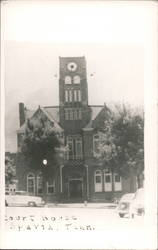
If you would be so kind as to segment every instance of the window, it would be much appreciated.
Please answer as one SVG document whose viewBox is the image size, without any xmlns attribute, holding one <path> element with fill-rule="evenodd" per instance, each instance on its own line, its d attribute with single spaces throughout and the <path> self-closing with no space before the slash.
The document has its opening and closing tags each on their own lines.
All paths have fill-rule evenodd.
<svg viewBox="0 0 158 250">
<path fill-rule="evenodd" d="M 31 173 L 27 175 L 27 192 L 30 194 L 35 194 L 35 177 L 33 173 Z"/>
<path fill-rule="evenodd" d="M 69 120 L 69 110 L 67 109 L 65 109 L 65 120 Z"/>
<path fill-rule="evenodd" d="M 104 171 L 104 188 L 105 192 L 112 191 L 112 174 L 110 173 L 108 173 Z"/>
<path fill-rule="evenodd" d="M 51 180 L 47 181 L 47 194 L 51 194 L 55 193 L 55 180 Z"/>
<path fill-rule="evenodd" d="M 73 143 L 74 145 L 72 137 L 68 137 L 67 141 L 68 149 L 68 159 L 74 159 L 74 146 Z"/>
<path fill-rule="evenodd" d="M 81 99 L 81 91 L 79 90 L 77 90 L 77 101 L 79 101 L 80 103 Z"/>
<path fill-rule="evenodd" d="M 68 102 L 69 100 L 68 90 L 65 90 L 65 102 Z"/>
<path fill-rule="evenodd" d="M 78 120 L 78 116 L 77 109 L 75 109 L 73 113 L 73 116 L 74 120 Z"/>
<path fill-rule="evenodd" d="M 76 159 L 82 159 L 83 156 L 82 151 L 82 138 L 79 136 L 75 137 L 77 136 L 68 136 L 67 139 L 68 151 L 67 155 L 67 159 L 71 159 L 69 160 Z"/>
<path fill-rule="evenodd" d="M 82 159 L 82 139 L 81 138 L 77 138 L 76 141 L 76 159 Z"/>
<path fill-rule="evenodd" d="M 39 173 L 37 176 L 37 194 L 39 194 L 39 195 L 43 193 L 43 178 L 42 173 Z"/>
<path fill-rule="evenodd" d="M 93 135 L 93 153 L 94 157 L 100 156 L 101 152 L 102 146 L 104 143 L 106 136 L 106 134 L 100 131 L 97 132 L 97 133 Z M 109 148 L 109 146 L 106 147 Z M 105 148 L 105 145 L 104 146 Z"/>
<path fill-rule="evenodd" d="M 69 102 L 72 102 L 72 90 L 69 90 Z"/>
<path fill-rule="evenodd" d="M 71 78 L 70 76 L 65 76 L 65 84 L 71 84 L 72 83 Z"/>
<path fill-rule="evenodd" d="M 114 174 L 114 187 L 115 191 L 121 191 L 122 189 L 122 185 L 121 178 L 119 174 Z"/>
<path fill-rule="evenodd" d="M 81 102 L 81 91 L 79 90 L 74 90 L 74 102 Z"/>
<path fill-rule="evenodd" d="M 73 77 L 73 80 L 74 84 L 80 84 L 80 76 L 77 75 Z"/>
<path fill-rule="evenodd" d="M 78 109 L 77 111 L 78 115 L 78 119 L 81 120 L 82 118 L 82 113 L 81 109 Z"/>
<path fill-rule="evenodd" d="M 74 90 L 74 102 L 77 102 L 77 90 Z"/>
<path fill-rule="evenodd" d="M 65 90 L 65 102 L 72 102 L 72 91 L 70 88 L 69 90 Z"/>
<path fill-rule="evenodd" d="M 81 109 L 76 108 L 72 109 L 74 108 L 66 108 L 65 111 L 65 120 L 81 120 L 82 118 L 82 113 Z"/>
<path fill-rule="evenodd" d="M 93 152 L 94 156 L 97 156 L 99 153 L 99 143 L 100 145 L 99 135 L 97 134 L 93 136 Z"/>
<path fill-rule="evenodd" d="M 96 192 L 102 192 L 102 174 L 101 170 L 96 170 L 94 176 L 95 191 Z"/>
</svg>

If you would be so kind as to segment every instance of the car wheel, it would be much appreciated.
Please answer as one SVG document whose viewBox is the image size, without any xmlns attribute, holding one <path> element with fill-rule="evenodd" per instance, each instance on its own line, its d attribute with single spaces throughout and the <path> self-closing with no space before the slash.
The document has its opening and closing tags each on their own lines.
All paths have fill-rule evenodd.
<svg viewBox="0 0 158 250">
<path fill-rule="evenodd" d="M 123 213 L 119 213 L 119 215 L 122 219 L 124 216 L 124 214 Z"/>
<path fill-rule="evenodd" d="M 31 207 L 36 207 L 37 206 L 35 202 L 31 201 L 29 203 L 28 201 L 28 206 Z"/>
</svg>

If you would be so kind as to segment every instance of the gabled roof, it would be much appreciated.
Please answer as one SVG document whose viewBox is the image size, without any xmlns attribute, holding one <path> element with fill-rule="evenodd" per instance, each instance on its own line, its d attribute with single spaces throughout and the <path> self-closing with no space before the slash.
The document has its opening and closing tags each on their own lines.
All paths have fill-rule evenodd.
<svg viewBox="0 0 158 250">
<path fill-rule="evenodd" d="M 56 107 L 40 107 L 36 110 L 35 111 L 33 110 L 29 111 L 31 110 L 26 110 L 25 116 L 26 114 L 26 120 L 31 118 L 36 115 L 37 111 L 40 109 L 47 117 L 52 123 L 53 121 L 54 127 L 57 131 L 58 131 L 62 132 L 63 130 L 59 124 L 59 107 L 55 106 Z M 17 132 L 19 133 L 23 133 L 24 132 L 26 127 L 26 123 L 24 123 Z"/>
<path fill-rule="evenodd" d="M 56 120 L 54 118 L 51 113 L 49 113 L 46 109 L 41 107 L 40 109 L 42 110 L 49 120 L 53 122 L 54 126 L 55 129 L 60 132 L 63 132 L 63 130 Z"/>
<path fill-rule="evenodd" d="M 47 106 L 42 108 L 45 110 L 46 110 L 47 113 L 58 123 L 59 123 L 59 106 Z"/>
<path fill-rule="evenodd" d="M 101 105 L 97 105 L 99 106 L 90 106 L 92 111 L 91 116 L 91 120 L 95 120 L 95 119 L 103 108 L 105 106 Z"/>
<path fill-rule="evenodd" d="M 97 105 L 93 106 L 89 106 L 91 109 L 91 117 L 89 123 L 82 129 L 89 129 L 93 128 L 93 121 L 95 121 L 95 120 L 103 109 L 105 107 L 102 105 Z"/>
</svg>

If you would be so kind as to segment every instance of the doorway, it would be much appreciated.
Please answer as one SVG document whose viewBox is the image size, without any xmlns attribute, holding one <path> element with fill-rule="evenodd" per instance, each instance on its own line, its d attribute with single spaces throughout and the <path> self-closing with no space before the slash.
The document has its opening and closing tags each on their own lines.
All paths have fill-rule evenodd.
<svg viewBox="0 0 158 250">
<path fill-rule="evenodd" d="M 74 198 L 72 199 L 76 198 L 74 199 L 78 198 L 82 198 L 83 190 L 83 183 L 82 179 L 73 179 L 69 180 L 69 198 Z"/>
</svg>

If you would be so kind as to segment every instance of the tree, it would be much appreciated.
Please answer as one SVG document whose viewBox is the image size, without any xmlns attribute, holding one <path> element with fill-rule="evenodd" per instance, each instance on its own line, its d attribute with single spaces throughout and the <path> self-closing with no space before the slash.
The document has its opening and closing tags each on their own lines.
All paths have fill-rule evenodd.
<svg viewBox="0 0 158 250">
<path fill-rule="evenodd" d="M 106 119 L 104 129 L 100 131 L 102 140 L 100 144 L 99 149 L 98 159 L 102 162 L 104 166 L 108 167 L 112 171 L 118 173 L 122 176 L 127 177 L 130 175 L 131 171 L 133 171 L 137 177 L 138 189 L 141 185 L 140 176 L 142 175 L 144 168 L 144 122 L 143 117 L 139 112 L 128 107 L 124 105 L 123 106 L 117 105 L 114 111 L 109 112 L 109 114 Z"/>
<path fill-rule="evenodd" d="M 16 176 L 16 170 L 14 160 L 7 156 L 5 158 L 5 185 L 8 186 L 9 184 L 13 184 Z"/>
<path fill-rule="evenodd" d="M 54 173 L 54 171 L 58 166 L 61 160 L 60 154 L 61 154 L 62 139 L 61 138 L 61 131 L 57 131 L 54 127 L 54 125 L 39 109 L 37 116 L 27 120 L 25 132 L 23 139 L 22 146 L 22 153 L 23 153 L 28 164 L 30 168 L 38 169 L 42 171 L 43 175 L 43 194 L 45 193 L 46 187 L 46 182 L 49 175 Z"/>
</svg>

